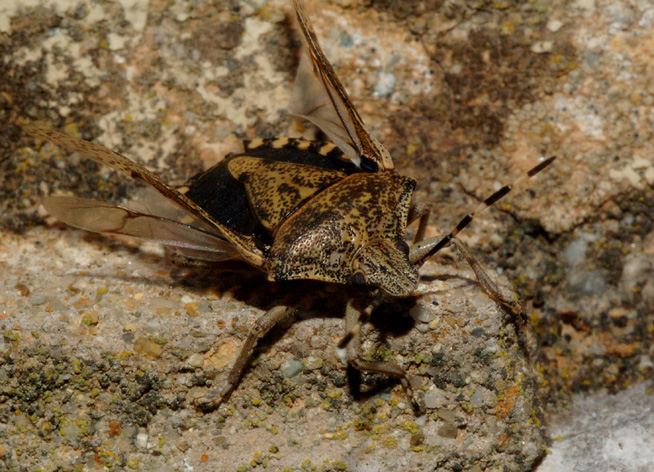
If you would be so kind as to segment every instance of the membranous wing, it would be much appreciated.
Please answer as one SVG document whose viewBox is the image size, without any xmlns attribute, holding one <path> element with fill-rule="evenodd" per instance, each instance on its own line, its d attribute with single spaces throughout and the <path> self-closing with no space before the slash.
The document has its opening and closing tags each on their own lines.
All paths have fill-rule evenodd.
<svg viewBox="0 0 654 472">
<path fill-rule="evenodd" d="M 44 206 L 52 216 L 71 226 L 88 231 L 112 235 L 122 235 L 144 241 L 154 242 L 177 249 L 182 255 L 193 255 L 194 259 L 215 262 L 239 258 L 238 252 L 229 242 L 219 236 L 192 226 L 169 219 L 110 204 L 95 200 L 75 197 L 48 197 L 43 200 Z"/>
<path fill-rule="evenodd" d="M 293 0 L 296 15 L 302 34 L 307 55 L 301 59 L 293 95 L 292 104 L 293 114 L 309 121 L 321 129 L 344 153 L 351 161 L 364 170 L 372 172 L 395 168 L 389 152 L 373 135 L 364 123 L 351 101 L 333 68 L 324 55 L 308 17 L 302 0 Z"/>
<path fill-rule="evenodd" d="M 264 252 L 255 245 L 252 237 L 238 233 L 218 221 L 197 204 L 174 187 L 164 182 L 144 167 L 129 159 L 100 145 L 72 137 L 64 133 L 36 126 L 27 125 L 23 128 L 33 136 L 53 143 L 73 152 L 77 152 L 98 162 L 108 166 L 129 176 L 135 180 L 141 181 L 149 185 L 164 197 L 178 206 L 193 217 L 201 221 L 231 244 L 244 260 L 257 267 L 262 267 L 264 263 Z"/>
</svg>

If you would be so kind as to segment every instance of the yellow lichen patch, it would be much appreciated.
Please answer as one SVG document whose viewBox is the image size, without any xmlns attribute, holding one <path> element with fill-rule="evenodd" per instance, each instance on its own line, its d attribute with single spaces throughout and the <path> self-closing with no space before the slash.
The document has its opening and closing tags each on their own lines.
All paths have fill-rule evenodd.
<svg viewBox="0 0 654 472">
<path fill-rule="evenodd" d="M 151 357 L 156 358 L 160 357 L 163 352 L 163 347 L 153 341 L 149 339 L 144 337 L 140 337 L 135 340 L 134 345 L 134 351 L 141 354 Z"/>
<path fill-rule="evenodd" d="M 197 311 L 198 304 L 193 302 L 185 304 L 185 308 L 187 315 L 191 317 L 196 317 L 200 315 Z"/>
</svg>

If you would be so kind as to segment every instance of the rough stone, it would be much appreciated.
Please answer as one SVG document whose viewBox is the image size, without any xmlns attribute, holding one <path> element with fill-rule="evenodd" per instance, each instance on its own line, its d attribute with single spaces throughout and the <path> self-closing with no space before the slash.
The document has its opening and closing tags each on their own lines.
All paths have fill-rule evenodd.
<svg viewBox="0 0 654 472">
<path fill-rule="evenodd" d="M 653 9 L 649 3 L 589 0 L 538 2 L 529 8 L 504 2 L 473 10 L 458 2 L 324 1 L 308 5 L 321 42 L 368 125 L 390 149 L 398 169 L 418 180 L 417 198 L 433 206 L 428 236 L 447 232 L 480 200 L 531 167 L 543 155 L 558 155 L 556 165 L 482 215 L 459 235 L 503 283 L 512 283 L 520 295 L 530 327 L 521 341 L 515 330 L 525 320 L 512 320 L 480 291 L 471 273 L 449 251 L 426 267 L 418 303 L 438 301 L 428 328 L 413 325 L 410 300 L 389 304 L 375 312 L 363 346 L 372 358 L 396 361 L 408 368 L 418 394 L 435 409 L 416 420 L 398 386 L 377 375 L 363 375 L 360 395 L 352 389 L 333 348 L 342 334 L 343 290 L 325 295 L 323 313 L 302 320 L 301 343 L 288 326 L 274 331 L 263 342 L 228 405 L 203 416 L 189 402 L 222 383 L 251 324 L 270 305 L 284 299 L 285 289 L 248 274 L 189 279 L 171 270 L 156 249 L 60 229 L 38 204 L 44 194 L 71 194 L 119 203 L 133 195 L 134 183 L 47 144 L 38 146 L 15 125 L 16 118 L 39 122 L 99 142 L 139 160 L 171 182 L 178 182 L 240 149 L 240 139 L 300 133 L 285 117 L 299 46 L 290 30 L 288 1 L 216 2 L 201 9 L 192 2 L 172 2 L 166 10 L 151 2 L 5 2 L 0 8 L 0 48 L 3 58 L 0 105 L 0 348 L 1 408 L 12 413 L 0 424 L 5 465 L 10 469 L 71 469 L 81 464 L 126 469 L 145 464 L 155 470 L 214 470 L 222 465 L 250 468 L 268 461 L 281 469 L 317 466 L 412 470 L 428 465 L 438 470 L 529 470 L 546 449 L 541 423 L 573 393 L 582 397 L 596 388 L 619 392 L 653 373 L 651 334 L 654 330 L 654 229 L 651 222 L 654 173 Z M 647 449 L 646 420 L 633 414 L 595 440 L 614 464 L 623 458 L 610 438 L 627 437 Z M 299 376 L 283 376 L 284 359 L 317 359 L 314 369 Z M 589 446 L 570 440 L 567 452 L 548 470 L 570 470 L 575 448 L 583 454 Z M 461 443 L 438 436 L 442 420 L 451 409 Z M 135 355 L 135 340 L 144 339 L 161 350 L 159 357 Z M 109 420 L 133 428 L 123 442 L 109 436 Z M 191 447 L 184 453 L 163 439 L 172 427 Z M 183 361 L 196 352 L 208 353 L 202 366 L 191 369 Z M 76 448 L 67 456 L 43 455 L 44 448 Z M 101 326 L 79 324 L 85 313 L 97 313 Z M 575 421 L 565 435 L 589 431 Z M 632 398 L 617 396 L 616 410 Z M 650 465 L 636 453 L 635 467 Z M 588 410 L 575 407 L 581 416 L 594 418 Z M 521 347 L 534 351 L 528 363 Z M 306 290 L 317 298 L 323 288 Z M 592 463 L 579 471 L 602 469 Z"/>
</svg>

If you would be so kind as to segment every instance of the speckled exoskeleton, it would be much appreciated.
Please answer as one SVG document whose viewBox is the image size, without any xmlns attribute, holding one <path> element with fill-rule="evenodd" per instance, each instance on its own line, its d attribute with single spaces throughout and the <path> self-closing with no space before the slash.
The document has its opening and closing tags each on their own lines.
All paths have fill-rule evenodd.
<svg viewBox="0 0 654 472">
<path fill-rule="evenodd" d="M 358 370 L 382 373 L 398 378 L 407 390 L 410 386 L 405 370 L 395 363 L 365 361 L 359 353 L 359 333 L 362 325 L 386 296 L 401 297 L 411 295 L 417 286 L 420 266 L 445 246 L 453 244 L 471 266 L 485 291 L 498 302 L 511 305 L 456 236 L 472 219 L 475 213 L 493 204 L 511 190 L 511 185 L 502 187 L 461 220 L 447 236 L 423 240 L 429 213 L 428 207 L 411 202 L 417 182 L 396 172 L 390 154 L 365 125 L 321 49 L 301 0 L 292 0 L 307 54 L 301 60 L 294 94 L 295 117 L 308 121 L 323 131 L 330 141 L 311 141 L 291 138 L 259 139 L 246 142 L 244 153 L 231 156 L 207 171 L 193 178 L 184 187 L 174 187 L 164 182 L 140 165 L 99 145 L 69 137 L 62 133 L 33 126 L 25 126 L 29 133 L 90 157 L 149 185 L 193 217 L 191 224 L 96 201 L 72 197 L 49 197 L 43 203 L 51 214 L 70 225 L 95 232 L 125 235 L 174 247 L 187 257 L 210 261 L 238 258 L 265 272 L 271 281 L 307 279 L 369 287 L 368 303 L 349 302 L 346 309 L 346 334 L 339 346 L 347 349 L 347 361 Z M 226 399 L 236 386 L 258 339 L 295 310 L 293 306 L 277 306 L 265 313 L 252 328 L 224 385 L 202 403 L 204 407 L 217 405 Z M 407 226 L 418 220 L 419 226 L 411 246 L 405 241 Z M 533 176 L 549 165 L 554 157 L 541 162 L 519 180 Z"/>
</svg>

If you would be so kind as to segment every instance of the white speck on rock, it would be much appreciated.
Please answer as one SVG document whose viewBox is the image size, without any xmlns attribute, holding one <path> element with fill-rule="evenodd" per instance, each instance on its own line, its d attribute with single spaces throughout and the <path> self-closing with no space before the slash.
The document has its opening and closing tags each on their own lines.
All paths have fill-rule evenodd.
<svg viewBox="0 0 654 472">
<path fill-rule="evenodd" d="M 547 24 L 547 28 L 552 32 L 557 32 L 563 25 L 562 21 L 552 19 L 554 20 L 550 20 Z"/>
<path fill-rule="evenodd" d="M 439 407 L 442 403 L 440 394 L 438 390 L 431 390 L 426 393 L 424 399 L 425 407 L 429 409 L 434 409 Z"/>
<path fill-rule="evenodd" d="M 640 175 L 631 167 L 626 167 L 620 170 L 612 169 L 609 170 L 609 177 L 614 180 L 619 181 L 625 180 L 634 187 L 641 190 L 645 188 L 641 180 Z"/>
<path fill-rule="evenodd" d="M 379 72 L 378 76 L 378 80 L 372 89 L 374 90 L 373 95 L 379 97 L 384 97 L 389 96 L 392 92 L 396 83 L 396 78 L 394 74 L 386 72 Z"/>
<path fill-rule="evenodd" d="M 580 11 L 585 17 L 589 17 L 595 12 L 597 8 L 597 4 L 596 0 L 577 0 L 573 2 L 572 6 Z"/>
<path fill-rule="evenodd" d="M 108 41 L 108 48 L 113 51 L 119 50 L 124 48 L 125 44 L 127 43 L 130 38 L 128 37 L 119 35 L 115 33 L 109 33 L 107 37 Z"/>
<path fill-rule="evenodd" d="M 532 52 L 539 54 L 542 54 L 551 52 L 553 48 L 553 41 L 538 41 L 534 43 L 533 43 L 531 47 Z"/>
<path fill-rule="evenodd" d="M 138 433 L 136 438 L 136 442 L 137 446 L 138 447 L 142 449 L 146 449 L 148 444 L 148 438 L 149 438 L 147 433 Z"/>
</svg>

